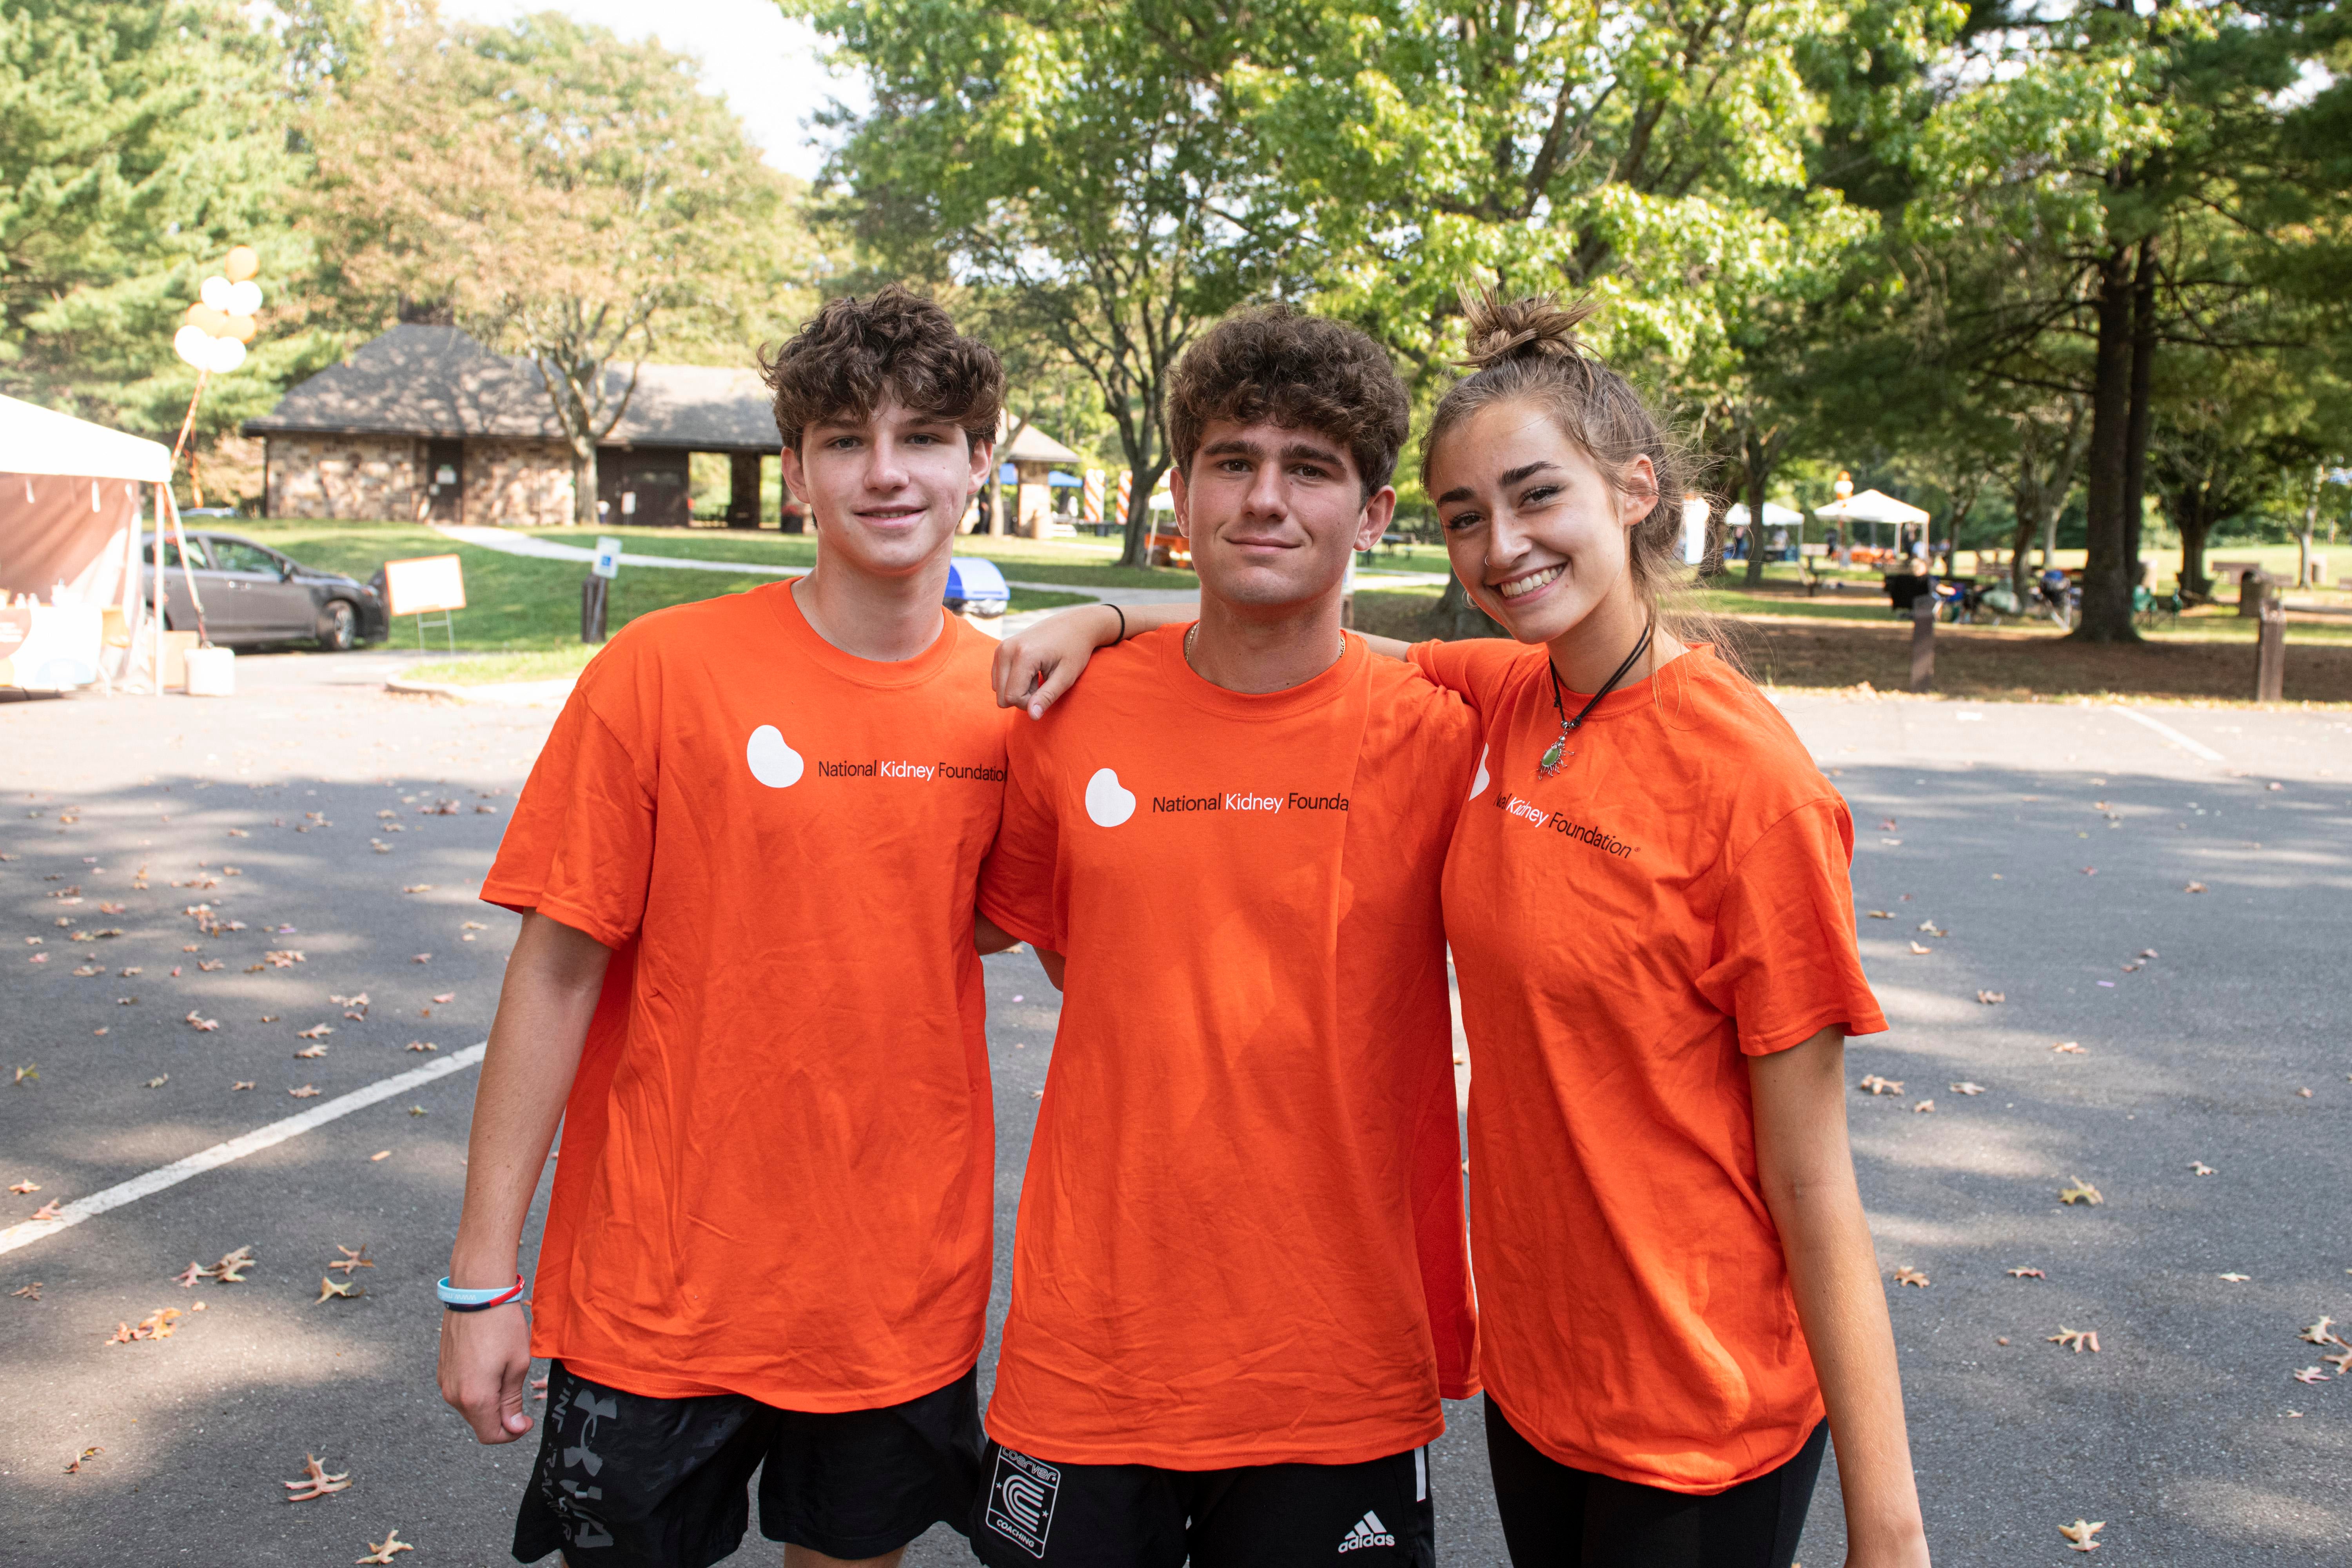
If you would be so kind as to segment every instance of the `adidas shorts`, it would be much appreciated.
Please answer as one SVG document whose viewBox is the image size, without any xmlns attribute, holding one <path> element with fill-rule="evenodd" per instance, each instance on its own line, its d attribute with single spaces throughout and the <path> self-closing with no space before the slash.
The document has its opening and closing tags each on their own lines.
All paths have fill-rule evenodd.
<svg viewBox="0 0 2352 1568">
<path fill-rule="evenodd" d="M 1433 1517 L 1425 1447 L 1353 1465 L 1279 1464 L 1195 1472 L 1141 1466 L 1052 1464 L 991 1443 L 982 1456 L 982 1488 L 968 1531 L 975 1553 L 988 1568 L 1292 1568 L 1328 1563 L 1341 1568 L 1434 1568 Z"/>
<path fill-rule="evenodd" d="M 615 1390 L 574 1375 L 559 1362 L 551 1363 L 541 1449 L 519 1516 L 512 1552 L 518 1562 L 537 1563 L 560 1550 L 569 1568 L 703 1568 L 734 1554 L 749 1527 L 748 1483 L 758 1471 L 761 1534 L 852 1562 L 893 1552 L 941 1521 L 962 1530 L 971 1512 L 982 1441 L 975 1372 L 916 1400 L 877 1409 L 818 1414 L 782 1410 L 737 1394 L 659 1399 Z"/>
</svg>

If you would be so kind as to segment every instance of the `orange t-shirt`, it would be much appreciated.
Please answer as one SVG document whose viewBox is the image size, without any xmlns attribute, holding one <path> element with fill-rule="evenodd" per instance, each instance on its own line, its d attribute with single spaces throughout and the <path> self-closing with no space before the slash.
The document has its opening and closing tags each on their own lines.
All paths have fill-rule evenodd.
<svg viewBox="0 0 2352 1568">
<path fill-rule="evenodd" d="M 1204 1469 L 1281 1462 L 1351 1463 L 1406 1451 L 1444 1430 L 1440 1398 L 1474 1392 L 1476 1322 L 1469 1297 L 1439 884 L 1446 843 L 1475 753 L 1475 721 L 1460 702 L 1349 637 L 1340 661 L 1308 683 L 1277 694 L 1237 695 L 1192 672 L 1177 626 L 1105 651 L 1043 721 L 1013 732 L 1003 826 L 982 878 L 981 910 L 1003 927 L 1066 958 L 1066 997 L 1016 1224 L 1012 1293 L 987 1427 L 1004 1446 L 1053 1461 Z"/>
<path fill-rule="evenodd" d="M 991 1282 L 993 1154 L 982 971 L 972 943 L 975 880 L 1001 814 L 1006 716 L 990 701 L 992 640 L 950 616 L 929 650 L 904 663 L 866 662 L 825 643 L 782 583 L 634 620 L 585 670 L 522 792 L 482 897 L 573 926 L 616 950 L 572 1095 L 536 1275 L 533 1350 L 595 1381 L 652 1397 L 736 1392 L 782 1408 L 832 1412 L 896 1404 L 950 1383 L 977 1360 Z"/>
<path fill-rule="evenodd" d="M 1857 960 L 1849 873 L 1853 828 L 1845 805 L 1774 707 L 1702 647 L 1666 665 L 1654 679 L 1610 695 L 1568 742 L 1570 754 L 1555 778 L 1538 777 L 1537 761 L 1560 732 L 1543 647 L 1477 639 L 1415 646 L 1412 661 L 1481 711 L 1487 742 L 1446 863 L 1445 910 L 1471 1049 L 1471 1214 L 1481 1315 L 1482 1373 L 1489 1394 L 1539 1450 L 1571 1467 L 1685 1493 L 1715 1493 L 1768 1472 L 1795 1456 L 1824 1413 L 1777 1233 L 1759 1187 L 1747 1057 L 1786 1049 L 1832 1026 L 1860 1035 L 1886 1027 Z M 1586 698 L 1562 694 L 1571 716 Z"/>
</svg>

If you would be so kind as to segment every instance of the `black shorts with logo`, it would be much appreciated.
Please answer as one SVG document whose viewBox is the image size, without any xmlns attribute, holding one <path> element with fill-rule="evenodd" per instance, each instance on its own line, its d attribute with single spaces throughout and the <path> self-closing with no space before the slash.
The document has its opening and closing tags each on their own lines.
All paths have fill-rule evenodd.
<svg viewBox="0 0 2352 1568">
<path fill-rule="evenodd" d="M 989 1568 L 1290 1568 L 1327 1562 L 1352 1568 L 1434 1568 L 1434 1535 L 1425 1447 L 1351 1465 L 1278 1464 L 1187 1472 L 1149 1466 L 1053 1464 L 989 1443 L 983 1458 L 984 1484 L 967 1531 L 977 1556 Z"/>
<path fill-rule="evenodd" d="M 570 1568 L 703 1568 L 735 1552 L 749 1526 L 748 1482 L 758 1470 L 762 1535 L 854 1561 L 894 1552 L 941 1521 L 964 1531 L 972 1510 L 983 1439 L 978 1415 L 976 1369 L 932 1393 L 889 1407 L 832 1413 L 793 1412 L 734 1394 L 667 1399 L 633 1394 L 582 1379 L 551 1362 L 541 1448 L 517 1523 L 513 1556 L 531 1563 L 561 1550 Z"/>
</svg>

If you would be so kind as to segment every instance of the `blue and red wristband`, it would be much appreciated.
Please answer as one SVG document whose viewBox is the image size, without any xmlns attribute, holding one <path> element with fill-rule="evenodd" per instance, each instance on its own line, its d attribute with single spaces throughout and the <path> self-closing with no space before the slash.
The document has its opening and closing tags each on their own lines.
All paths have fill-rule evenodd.
<svg viewBox="0 0 2352 1568">
<path fill-rule="evenodd" d="M 446 1276 L 436 1285 L 436 1296 L 448 1310 L 466 1312 L 478 1311 L 521 1300 L 524 1290 L 523 1276 L 518 1274 L 511 1287 L 494 1289 L 456 1288 Z"/>
</svg>

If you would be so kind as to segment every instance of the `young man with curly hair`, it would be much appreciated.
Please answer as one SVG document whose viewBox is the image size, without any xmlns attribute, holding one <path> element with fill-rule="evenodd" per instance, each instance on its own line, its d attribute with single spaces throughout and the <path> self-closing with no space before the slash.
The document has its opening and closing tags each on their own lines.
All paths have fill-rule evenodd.
<svg viewBox="0 0 2352 1568">
<path fill-rule="evenodd" d="M 1467 1284 L 1440 875 L 1454 813 L 1474 771 L 1474 723 L 1462 703 L 1342 631 L 1339 602 L 1349 552 L 1379 539 L 1395 505 L 1390 479 L 1408 427 L 1408 400 L 1383 353 L 1353 328 L 1276 308 L 1229 318 L 1187 352 L 1167 406 L 1176 511 L 1202 581 L 1199 619 L 1143 633 L 1095 657 L 1085 682 L 1009 737 L 1004 821 L 981 884 L 982 914 L 1035 946 L 1066 994 L 1024 1187 L 973 1547 L 990 1568 L 1292 1568 L 1304 1562 L 1432 1564 L 1434 1536 L 1425 1446 L 1444 1429 L 1440 1398 L 1472 1394 L 1475 1326 Z"/>
<path fill-rule="evenodd" d="M 785 479 L 814 514 L 819 561 L 804 578 L 649 614 L 627 625 L 583 673 L 532 771 L 481 896 L 522 914 L 478 1090 L 463 1213 L 443 1296 L 440 1388 L 485 1444 L 522 1437 L 530 1357 L 551 1357 L 543 1439 L 512 1549 L 526 1563 L 560 1550 L 572 1568 L 697 1568 L 734 1552 L 748 1525 L 747 1480 L 759 1469 L 761 1527 L 792 1567 L 889 1563 L 935 1521 L 966 1525 L 981 1449 L 974 1375 L 991 1283 L 993 1151 L 980 952 L 1011 943 L 974 916 L 975 879 L 1000 818 L 1005 723 L 985 698 L 992 642 L 941 607 L 957 521 L 990 468 L 1003 381 L 998 359 L 930 303 L 893 286 L 868 299 L 834 299 L 768 364 Z M 560 1117 L 564 1131 L 526 1323 L 517 1262 L 520 1235 Z"/>
</svg>

